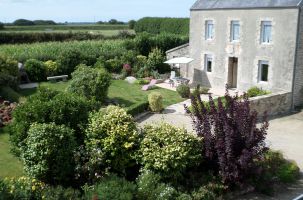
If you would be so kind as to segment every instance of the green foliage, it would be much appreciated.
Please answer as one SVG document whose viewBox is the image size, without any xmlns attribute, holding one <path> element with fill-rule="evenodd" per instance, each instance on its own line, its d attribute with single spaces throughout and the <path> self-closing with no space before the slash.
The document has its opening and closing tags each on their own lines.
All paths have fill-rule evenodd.
<svg viewBox="0 0 303 200">
<path fill-rule="evenodd" d="M 46 79 L 46 68 L 43 62 L 39 61 L 35 59 L 30 59 L 25 62 L 25 69 L 31 81 L 39 82 L 47 80 Z"/>
<path fill-rule="evenodd" d="M 35 25 L 34 22 L 26 19 L 18 19 L 14 21 L 13 24 L 13 25 L 18 26 L 28 26 Z"/>
<path fill-rule="evenodd" d="M 4 29 L 4 25 L 1 21 L 0 23 L 0 30 L 3 30 Z"/>
<path fill-rule="evenodd" d="M 153 172 L 148 170 L 144 170 L 139 176 L 136 181 L 137 183 L 138 188 L 137 197 L 139 199 L 152 200 L 156 199 L 160 200 L 161 199 L 165 199 L 169 200 L 170 199 L 174 199 L 177 195 L 177 191 L 172 187 L 166 184 L 161 182 L 161 176 Z"/>
<path fill-rule="evenodd" d="M 136 185 L 126 180 L 115 175 L 111 175 L 102 179 L 102 181 L 94 186 L 92 189 L 85 191 L 85 197 L 88 199 L 112 200 L 130 200 L 134 199 L 136 191 Z"/>
<path fill-rule="evenodd" d="M 120 73 L 122 70 L 123 66 L 123 62 L 117 57 L 115 57 L 115 58 L 107 60 L 106 62 L 105 60 L 105 64 L 104 66 L 109 72 Z"/>
<path fill-rule="evenodd" d="M 151 111 L 155 112 L 159 112 L 162 111 L 163 107 L 163 101 L 162 103 L 163 98 L 161 94 L 157 92 L 153 92 L 148 95 L 149 106 L 151 110 Z"/>
<path fill-rule="evenodd" d="M 62 52 L 59 56 L 58 61 L 59 64 L 58 73 L 66 75 L 70 75 L 75 69 L 82 61 L 82 55 L 80 51 L 76 49 L 66 49 L 66 50 Z"/>
<path fill-rule="evenodd" d="M 50 20 L 35 20 L 33 21 L 35 25 L 56 25 L 56 23 L 54 21 Z"/>
<path fill-rule="evenodd" d="M 148 110 L 149 104 L 148 102 L 140 102 L 142 103 L 138 103 L 131 106 L 126 109 L 127 113 L 133 116 L 137 115 L 144 112 Z"/>
<path fill-rule="evenodd" d="M 68 91 L 76 94 L 81 95 L 89 99 L 96 100 L 101 102 L 105 102 L 106 99 L 108 94 L 108 89 L 110 85 L 111 81 L 111 75 L 108 73 L 103 69 L 98 69 L 92 68 L 83 64 L 78 66 L 76 70 L 72 73 L 72 79 L 68 88 L 67 89 Z"/>
<path fill-rule="evenodd" d="M 253 97 L 265 95 L 270 94 L 270 92 L 262 89 L 263 88 L 253 87 L 251 88 L 247 91 L 248 98 L 249 97 Z"/>
<path fill-rule="evenodd" d="M 48 76 L 52 76 L 57 75 L 58 66 L 57 62 L 50 60 L 49 60 L 45 62 L 44 63 L 46 70 L 46 75 Z"/>
<path fill-rule="evenodd" d="M 189 86 L 184 84 L 180 84 L 179 87 L 178 85 L 176 90 L 182 98 L 189 98 L 190 94 L 190 90 Z"/>
<path fill-rule="evenodd" d="M 72 188 L 68 188 L 66 189 L 61 186 L 52 187 L 48 186 L 43 191 L 43 196 L 46 197 L 47 200 L 81 200 L 83 199 L 80 191 Z"/>
<path fill-rule="evenodd" d="M 135 158 L 139 143 L 139 135 L 137 130 L 136 125 L 131 115 L 128 115 L 124 109 L 114 106 L 109 106 L 108 108 L 102 109 L 98 112 L 92 114 L 89 119 L 89 123 L 88 127 L 86 131 L 86 147 L 90 155 L 90 163 L 93 168 L 100 170 L 107 169 L 112 171 L 121 173 L 125 173 L 125 169 L 134 165 L 135 163 Z"/>
<path fill-rule="evenodd" d="M 0 95 L 2 98 L 11 102 L 18 102 L 20 98 L 20 95 L 14 90 L 10 87 L 4 86 L 1 87 L 0 85 Z"/>
<path fill-rule="evenodd" d="M 42 181 L 46 183 L 55 184 L 63 184 L 68 185 L 72 179 L 74 172 L 73 152 L 76 147 L 76 143 L 73 130 L 63 125 L 57 125 L 53 123 L 47 124 L 39 124 L 34 123 L 30 127 L 28 131 L 28 135 L 26 139 L 25 144 L 21 149 L 22 152 L 21 157 L 24 162 L 24 166 L 25 170 L 30 176 Z"/>
<path fill-rule="evenodd" d="M 172 178 L 180 177 L 180 176 L 188 167 L 195 166 L 201 162 L 201 150 L 202 148 L 201 141 L 191 134 L 190 134 L 184 129 L 177 128 L 172 126 L 168 124 L 163 123 L 163 124 L 152 126 L 148 126 L 144 127 L 144 138 L 141 144 L 140 150 L 141 156 L 141 162 L 145 169 L 149 169 L 162 175 L 163 177 Z"/>
<path fill-rule="evenodd" d="M 149 53 L 148 58 L 146 64 L 146 65 L 150 71 L 154 71 L 155 70 L 160 72 L 161 73 L 165 73 L 171 70 L 169 65 L 164 63 L 166 61 L 166 57 L 164 53 L 161 49 L 157 48 L 154 49 L 151 49 L 153 50 Z"/>
<path fill-rule="evenodd" d="M 192 193 L 192 199 L 195 200 L 216 200 L 216 195 L 211 191 L 206 188 L 206 187 L 203 186 L 201 187 L 197 190 Z"/>
<path fill-rule="evenodd" d="M 277 151 L 273 151 L 269 150 L 264 156 L 264 160 L 259 163 L 260 166 L 262 170 L 262 174 L 258 177 L 255 183 L 258 189 L 262 191 L 267 188 L 268 188 L 268 185 L 271 185 L 273 181 L 277 179 L 282 182 L 285 183 L 292 183 L 296 181 L 299 177 L 300 175 L 300 170 L 296 163 L 293 161 L 289 161 L 284 158 L 282 153 Z"/>
<path fill-rule="evenodd" d="M 32 178 L 21 176 L 23 177 L 16 178 L 4 179 L 4 181 L 0 181 L 0 199 L 3 200 L 14 200 L 27 199 L 31 199 L 35 200 L 42 199 L 43 194 L 43 190 L 44 190 L 46 186 L 44 183 Z"/>
<path fill-rule="evenodd" d="M 27 133 L 31 124 L 36 122 L 37 123 L 49 123 L 53 122 L 59 125 L 65 125 L 75 130 L 75 136 L 79 145 L 83 144 L 83 139 L 84 135 L 81 131 L 85 129 L 88 119 L 89 112 L 93 109 L 92 103 L 86 100 L 86 99 L 76 95 L 50 90 L 51 89 L 40 88 L 36 94 L 28 98 L 26 102 L 18 106 L 15 110 L 13 114 L 14 119 L 12 124 L 10 125 L 11 139 L 16 154 L 19 155 L 19 148 L 25 145 L 25 141 L 27 137 Z"/>
<path fill-rule="evenodd" d="M 18 71 L 18 66 L 17 61 L 14 60 L 10 58 L 0 55 L 0 85 L 4 85 L 9 86 L 16 87 L 17 83 Z"/>
<path fill-rule="evenodd" d="M 154 34 L 165 33 L 170 33 L 188 35 L 189 33 L 189 18 L 166 18 L 150 17 L 146 17 L 137 21 L 136 25 L 135 26 L 135 31 L 138 33 L 142 32 L 146 32 Z"/>
<path fill-rule="evenodd" d="M 136 21 L 134 20 L 130 20 L 128 23 L 129 29 L 134 29 L 136 24 Z"/>
</svg>

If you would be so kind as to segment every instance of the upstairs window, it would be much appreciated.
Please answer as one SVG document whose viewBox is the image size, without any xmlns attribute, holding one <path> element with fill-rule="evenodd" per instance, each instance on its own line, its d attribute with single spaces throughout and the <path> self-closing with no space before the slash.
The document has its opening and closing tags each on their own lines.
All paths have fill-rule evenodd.
<svg viewBox="0 0 303 200">
<path fill-rule="evenodd" d="M 212 55 L 206 54 L 205 57 L 205 70 L 208 72 L 212 72 L 212 70 L 213 60 Z"/>
<path fill-rule="evenodd" d="M 232 21 L 231 24 L 231 41 L 239 41 L 240 37 L 240 25 L 239 21 Z"/>
<path fill-rule="evenodd" d="M 272 41 L 272 22 L 270 21 L 262 21 L 261 24 L 261 43 L 271 43 Z"/>
<path fill-rule="evenodd" d="M 205 29 L 206 33 L 205 34 L 206 38 L 204 39 L 209 40 L 210 40 L 214 38 L 214 25 L 212 20 L 207 20 L 205 26 L 206 26 Z"/>
<path fill-rule="evenodd" d="M 269 62 L 267 61 L 259 61 L 259 82 L 268 82 L 269 66 Z"/>
</svg>

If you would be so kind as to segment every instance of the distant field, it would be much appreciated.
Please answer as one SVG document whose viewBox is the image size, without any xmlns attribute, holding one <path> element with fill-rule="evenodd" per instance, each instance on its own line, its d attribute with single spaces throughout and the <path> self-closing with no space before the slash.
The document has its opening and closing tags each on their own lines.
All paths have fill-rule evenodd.
<svg viewBox="0 0 303 200">
<path fill-rule="evenodd" d="M 125 30 L 129 29 L 128 25 L 100 25 L 92 24 L 89 24 L 85 25 L 44 25 L 24 26 L 5 26 L 5 31 L 82 31 L 87 30 L 85 31 L 96 30 Z"/>
</svg>

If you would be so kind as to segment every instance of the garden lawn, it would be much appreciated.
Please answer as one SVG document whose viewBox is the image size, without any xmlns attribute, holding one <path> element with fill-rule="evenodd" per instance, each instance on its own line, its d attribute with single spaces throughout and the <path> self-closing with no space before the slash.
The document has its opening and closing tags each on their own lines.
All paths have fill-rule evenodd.
<svg viewBox="0 0 303 200">
<path fill-rule="evenodd" d="M 142 85 L 130 84 L 123 80 L 113 80 L 109 89 L 108 97 L 112 100 L 117 101 L 121 107 L 128 108 L 148 101 L 148 95 L 152 92 L 158 92 L 162 94 L 163 98 L 163 106 L 166 107 L 170 105 L 184 101 L 184 99 L 179 96 L 177 92 L 169 90 L 156 87 L 154 89 L 147 91 L 141 91 Z M 46 87 L 60 91 L 64 91 L 68 85 L 68 82 L 61 82 L 55 83 L 45 82 L 40 84 L 40 86 Z M 21 95 L 26 97 L 35 93 L 37 91 L 34 89 L 29 89 L 27 90 L 21 90 Z"/>
<path fill-rule="evenodd" d="M 169 90 L 156 87 L 154 89 L 147 91 L 141 91 L 142 85 L 132 84 L 128 84 L 126 81 L 122 80 L 114 80 L 116 81 L 112 81 L 112 83 L 109 89 L 109 93 L 108 95 L 110 99 L 114 99 L 118 101 L 121 107 L 127 107 L 133 106 L 136 104 L 140 104 L 148 101 L 148 95 L 152 92 L 158 92 L 162 94 L 163 98 L 163 106 L 166 107 L 170 105 L 184 101 L 184 99 L 180 97 L 178 93 L 174 91 Z"/>
<path fill-rule="evenodd" d="M 10 153 L 10 148 L 11 148 L 9 140 L 9 134 L 7 133 L 6 132 L 5 128 L 1 129 L 0 130 L 0 178 L 11 177 L 17 177 L 23 175 L 23 167 L 22 162 L 15 157 Z"/>
</svg>

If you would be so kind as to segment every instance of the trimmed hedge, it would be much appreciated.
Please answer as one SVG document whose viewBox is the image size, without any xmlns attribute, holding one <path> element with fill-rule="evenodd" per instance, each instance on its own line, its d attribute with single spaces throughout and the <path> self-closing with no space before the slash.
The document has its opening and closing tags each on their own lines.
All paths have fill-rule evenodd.
<svg viewBox="0 0 303 200">
<path fill-rule="evenodd" d="M 137 115 L 146 111 L 147 109 L 148 111 L 149 103 L 147 102 L 141 102 L 143 103 L 136 104 L 131 106 L 126 110 L 128 114 L 132 115 L 133 116 Z"/>
<path fill-rule="evenodd" d="M 154 34 L 165 33 L 171 33 L 176 34 L 189 35 L 189 22 L 190 22 L 189 18 L 166 18 L 150 17 L 146 17 L 141 19 L 135 24 L 135 31 L 138 33 L 142 32 L 146 32 Z"/>
</svg>

